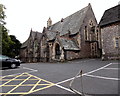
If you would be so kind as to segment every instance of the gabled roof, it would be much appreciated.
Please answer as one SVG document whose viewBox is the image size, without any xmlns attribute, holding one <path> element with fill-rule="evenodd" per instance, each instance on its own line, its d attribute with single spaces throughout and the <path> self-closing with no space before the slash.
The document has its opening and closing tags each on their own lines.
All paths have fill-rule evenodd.
<svg viewBox="0 0 120 96">
<path fill-rule="evenodd" d="M 49 28 L 51 30 L 60 32 L 60 36 L 64 35 L 68 33 L 70 33 L 72 35 L 73 34 L 77 34 L 75 33 L 79 32 L 79 30 L 81 26 L 83 23 L 83 21 L 85 17 L 87 11 L 89 7 L 91 7 L 90 3 L 88 6 L 84 8 L 79 11 L 78 11 L 75 13 L 63 19 L 61 19 L 63 20 L 56 23 Z"/>
<path fill-rule="evenodd" d="M 22 44 L 21 48 L 24 48 L 28 46 L 28 43 L 30 39 L 31 37 L 33 41 L 36 37 L 39 41 L 41 39 L 42 35 L 42 33 L 34 31 L 31 31 L 28 39 Z"/>
<path fill-rule="evenodd" d="M 119 18 L 120 14 L 120 5 L 118 5 L 116 6 L 111 8 L 105 11 L 100 21 L 99 25 L 102 26 L 103 26 L 114 23 L 119 21 L 120 23 L 120 16 Z"/>
<path fill-rule="evenodd" d="M 65 50 L 78 51 L 80 50 L 78 46 L 77 46 L 75 42 L 68 38 L 60 37 L 59 38 L 60 43 L 64 49 Z"/>
</svg>

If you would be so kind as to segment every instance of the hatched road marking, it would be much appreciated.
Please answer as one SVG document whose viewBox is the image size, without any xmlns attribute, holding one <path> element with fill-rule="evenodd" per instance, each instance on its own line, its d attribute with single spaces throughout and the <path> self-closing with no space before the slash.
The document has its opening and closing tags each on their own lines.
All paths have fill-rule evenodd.
<svg viewBox="0 0 120 96">
<path fill-rule="evenodd" d="M 5 95 L 8 94 L 28 94 L 38 91 L 51 87 L 55 84 L 53 83 L 48 81 L 40 78 L 36 76 L 32 75 L 28 73 L 22 73 L 22 74 L 15 76 L 8 76 L 4 77 L 6 76 L 0 78 L 0 81 L 4 82 L 4 83 L 0 85 L 0 88 L 4 89 L 2 91 L 4 92 L 0 93 L 0 95 L 5 94 Z M 5 88 L 7 87 L 11 87 L 11 89 L 5 92 L 4 90 L 6 90 Z M 30 89 L 25 92 L 25 91 L 24 87 L 28 87 L 27 90 L 30 86 Z M 22 90 L 21 91 L 17 89 L 20 89 L 21 86 L 23 88 L 21 88 Z M 12 82 L 16 83 L 15 82 L 17 83 L 13 85 Z M 20 84 L 17 84 L 18 83 Z"/>
<path fill-rule="evenodd" d="M 18 75 L 12 75 L 0 77 L 0 81 L 1 81 L 4 83 L 0 85 L 0 88 L 4 89 L 2 93 L 0 93 L 0 95 L 3 94 L 21 94 L 25 95 L 23 94 L 28 94 L 39 91 L 45 89 L 50 88 L 48 87 L 56 86 L 60 88 L 70 92 L 73 93 L 74 93 L 73 91 L 68 88 L 65 87 L 60 85 L 61 84 L 71 80 L 75 78 L 74 77 L 72 78 L 67 79 L 62 81 L 55 84 L 51 82 L 47 81 L 36 76 L 29 74 L 31 73 L 26 72 Z M 107 67 L 115 63 L 110 63 L 106 65 L 97 69 L 87 72 L 81 75 L 83 76 L 87 76 L 99 78 L 103 79 L 114 80 L 120 80 L 119 78 L 112 78 L 106 77 L 96 76 L 90 75 L 90 74 L 98 71 L 103 69 L 107 69 Z M 35 71 L 36 71 L 36 70 L 24 67 L 24 69 L 28 69 L 32 71 L 32 72 Z M 8 89 L 8 87 L 12 87 L 12 88 L 8 90 L 6 92 L 6 88 L 5 90 L 6 86 L 7 88 Z M 29 88 L 26 88 L 30 90 L 25 90 L 24 87 L 28 87 Z M 82 76 L 77 76 L 77 78 L 81 77 Z M 22 90 L 19 88 L 22 87 Z"/>
</svg>

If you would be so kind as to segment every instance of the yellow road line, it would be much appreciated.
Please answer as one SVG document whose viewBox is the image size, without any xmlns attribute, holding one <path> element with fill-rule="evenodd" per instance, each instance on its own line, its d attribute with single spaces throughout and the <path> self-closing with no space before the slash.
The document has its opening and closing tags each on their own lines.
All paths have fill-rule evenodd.
<svg viewBox="0 0 120 96">
<path fill-rule="evenodd" d="M 24 74 L 19 74 L 21 75 L 17 75 L 15 78 L 8 80 L 10 81 L 3 83 L 5 84 L 0 85 L 0 87 L 3 86 L 12 81 L 18 77 L 22 76 Z"/>
<path fill-rule="evenodd" d="M 7 81 L 12 79 L 3 79 L 1 80 L 0 81 Z M 14 81 L 25 80 L 23 79 L 15 79 Z M 37 79 L 28 79 L 31 80 L 39 80 Z"/>
<path fill-rule="evenodd" d="M 0 81 L 7 81 L 12 79 L 3 79 L 1 80 Z M 25 80 L 23 79 L 16 79 L 13 81 L 21 80 Z"/>
<path fill-rule="evenodd" d="M 52 84 L 55 84 L 51 82 L 40 78 L 36 76 L 32 75 L 32 77 L 34 77 L 40 79 L 45 82 Z M 26 73 L 30 75 L 32 74 Z"/>
<path fill-rule="evenodd" d="M 49 84 L 51 85 L 38 89 L 34 90 L 28 93 L 28 94 L 38 91 L 45 89 L 46 89 L 55 85 L 56 84 Z"/>
<path fill-rule="evenodd" d="M 36 84 L 25 84 L 23 85 L 19 85 L 22 86 L 34 86 Z M 51 85 L 49 84 L 39 84 L 36 86 L 47 85 Z M 4 87 L 9 86 L 18 86 L 16 85 L 4 85 Z"/>
<path fill-rule="evenodd" d="M 40 79 L 32 88 L 29 92 L 32 92 L 35 88 L 41 81 Z"/>
<path fill-rule="evenodd" d="M 11 90 L 6 94 L 8 94 L 15 90 L 17 88 L 29 79 L 31 76 L 30 76 L 22 82 Z"/>
</svg>

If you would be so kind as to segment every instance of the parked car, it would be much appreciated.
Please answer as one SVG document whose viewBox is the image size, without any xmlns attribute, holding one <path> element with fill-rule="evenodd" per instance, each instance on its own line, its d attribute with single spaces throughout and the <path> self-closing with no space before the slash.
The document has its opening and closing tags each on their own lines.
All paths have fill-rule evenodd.
<svg viewBox="0 0 120 96">
<path fill-rule="evenodd" d="M 13 58 L 7 57 L 9 56 L 0 55 L 0 62 L 1 66 L 0 67 L 2 68 L 7 67 L 11 68 L 15 68 L 19 66 L 20 66 L 21 62 L 21 61 Z"/>
</svg>

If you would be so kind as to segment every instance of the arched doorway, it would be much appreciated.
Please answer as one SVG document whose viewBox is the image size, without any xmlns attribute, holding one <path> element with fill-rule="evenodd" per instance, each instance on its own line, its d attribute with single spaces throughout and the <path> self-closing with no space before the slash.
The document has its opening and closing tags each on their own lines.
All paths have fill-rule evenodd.
<svg viewBox="0 0 120 96">
<path fill-rule="evenodd" d="M 59 44 L 56 44 L 55 49 L 55 57 L 56 59 L 60 59 L 60 57 L 61 53 Z"/>
<path fill-rule="evenodd" d="M 49 62 L 49 45 L 47 43 L 46 52 L 46 62 Z"/>
</svg>

